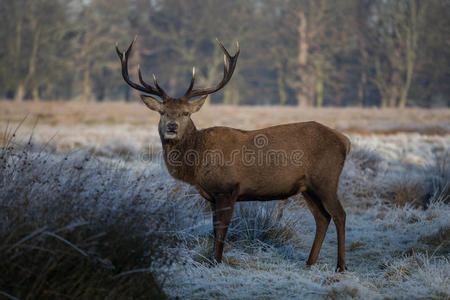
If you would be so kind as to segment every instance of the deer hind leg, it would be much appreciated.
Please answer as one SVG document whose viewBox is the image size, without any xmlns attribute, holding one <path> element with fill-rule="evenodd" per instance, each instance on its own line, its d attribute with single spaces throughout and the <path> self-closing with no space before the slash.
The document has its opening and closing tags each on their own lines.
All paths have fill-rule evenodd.
<svg viewBox="0 0 450 300">
<path fill-rule="evenodd" d="M 228 228 L 233 214 L 235 202 L 236 202 L 238 193 L 237 187 L 230 195 L 217 195 L 215 198 L 215 207 L 213 219 L 213 223 L 215 236 L 214 245 L 215 255 L 215 259 L 217 263 L 221 263 L 223 255 L 224 244 Z"/>
<path fill-rule="evenodd" d="M 316 231 L 314 241 L 307 262 L 307 266 L 313 265 L 317 260 L 321 247 L 329 225 L 331 218 L 330 214 L 325 210 L 320 201 L 312 192 L 308 191 L 302 193 L 310 210 L 314 217 L 316 225 Z"/>
<path fill-rule="evenodd" d="M 318 191 L 317 193 L 321 201 L 323 206 L 328 213 L 332 218 L 337 230 L 338 250 L 338 259 L 336 271 L 342 272 L 346 270 L 345 255 L 345 232 L 346 214 L 337 196 L 337 185 L 330 185 L 336 188 L 332 190 L 326 190 Z"/>
</svg>

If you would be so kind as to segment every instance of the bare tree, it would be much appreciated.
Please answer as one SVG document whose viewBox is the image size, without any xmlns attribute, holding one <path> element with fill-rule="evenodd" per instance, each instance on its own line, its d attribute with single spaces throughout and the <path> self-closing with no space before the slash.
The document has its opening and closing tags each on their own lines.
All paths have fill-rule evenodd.
<svg viewBox="0 0 450 300">
<path fill-rule="evenodd" d="M 110 49 L 117 39 L 121 43 L 129 42 L 125 37 L 139 35 L 141 42 L 136 47 L 130 67 L 136 71 L 138 64 L 148 72 L 161 74 L 160 83 L 174 94 L 180 93 L 180 83 L 188 77 L 193 65 L 197 66 L 198 85 L 209 86 L 217 81 L 222 62 L 215 45 L 216 38 L 226 41 L 239 41 L 247 49 L 242 54 L 242 62 L 229 88 L 213 95 L 210 102 L 232 104 L 293 104 L 314 106 L 331 105 L 374 105 L 403 107 L 416 104 L 428 106 L 432 103 L 450 105 L 450 88 L 448 66 L 450 59 L 448 36 L 450 9 L 448 0 L 404 0 L 400 1 L 350 0 L 263 0 L 245 1 L 195 0 L 187 1 L 165 0 L 16 0 L 12 1 L 0 1 L 0 17 L 3 21 L 0 36 L 6 47 L 0 47 L 0 94 L 4 97 L 21 101 L 25 98 L 44 99 L 76 99 L 102 101 L 108 99 L 136 99 L 137 94 L 121 82 L 117 71 L 119 67 Z"/>
<path fill-rule="evenodd" d="M 376 72 L 375 83 L 381 95 L 381 106 L 397 107 L 405 107 L 407 103 L 407 98 L 415 70 L 416 64 L 416 59 L 419 49 L 418 39 L 421 33 L 424 29 L 424 18 L 427 5 L 427 1 L 409 0 L 407 1 L 389 1 L 377 3 L 376 10 L 376 18 L 373 25 L 377 35 L 375 42 L 377 49 L 375 56 L 375 68 Z"/>
</svg>

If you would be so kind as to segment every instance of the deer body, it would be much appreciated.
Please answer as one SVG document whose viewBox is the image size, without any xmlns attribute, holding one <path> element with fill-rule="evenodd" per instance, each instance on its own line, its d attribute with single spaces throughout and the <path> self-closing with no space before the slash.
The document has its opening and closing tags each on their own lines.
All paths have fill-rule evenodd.
<svg viewBox="0 0 450 300">
<path fill-rule="evenodd" d="M 225 127 L 214 127 L 201 130 L 194 129 L 186 138 L 176 142 L 166 143 L 162 137 L 165 160 L 169 173 L 175 178 L 195 186 L 206 194 L 211 195 L 229 193 L 234 187 L 239 186 L 237 201 L 270 200 L 278 200 L 285 199 L 307 188 L 316 179 L 315 175 L 317 166 L 322 165 L 329 170 L 336 166 L 342 166 L 347 152 L 348 144 L 347 138 L 316 122 L 306 122 L 275 126 L 259 130 L 247 131 Z M 281 161 L 273 161 L 266 163 L 272 150 L 281 150 L 285 153 L 291 153 L 300 150 L 301 157 L 298 164 L 285 164 Z M 184 165 L 178 166 L 177 162 L 181 162 L 192 149 L 197 153 L 198 160 L 195 166 L 191 167 Z M 219 148 L 222 161 L 208 159 L 208 152 L 212 153 Z M 267 137 L 267 145 L 256 146 L 254 143 L 257 136 Z M 180 154 L 178 161 L 170 161 L 167 156 L 175 151 Z M 253 155 L 254 160 L 245 161 L 243 157 L 245 151 Z M 316 143 L 317 138 L 324 138 L 323 143 Z M 341 152 L 341 156 L 330 155 Z"/>
<path fill-rule="evenodd" d="M 345 271 L 345 212 L 337 197 L 338 180 L 351 145 L 347 137 L 336 131 L 316 122 L 295 123 L 248 131 L 226 127 L 215 127 L 198 130 L 189 116 L 200 109 L 208 95 L 222 88 L 230 79 L 235 67 L 239 51 L 234 56 L 230 56 L 223 46 L 219 43 L 225 54 L 224 79 L 217 87 L 203 90 L 194 90 L 195 68 L 188 91 L 182 98 L 171 98 L 159 87 L 154 77 L 154 87 L 144 82 L 139 70 L 140 85 L 128 79 L 127 61 L 133 42 L 124 54 L 117 50 L 122 63 L 122 74 L 126 82 L 133 87 L 146 93 L 161 97 L 163 102 L 148 95 L 141 95 L 143 102 L 151 109 L 157 111 L 161 114 L 159 129 L 167 169 L 174 178 L 188 183 L 196 187 L 201 195 L 211 203 L 213 214 L 213 223 L 215 242 L 215 260 L 221 263 L 225 238 L 236 201 L 261 201 L 285 199 L 301 192 L 315 219 L 316 225 L 316 234 L 307 264 L 312 266 L 316 261 L 331 218 L 336 225 L 338 242 L 338 259 L 337 270 Z M 189 102 L 189 98 L 202 96 L 204 97 Z"/>
</svg>

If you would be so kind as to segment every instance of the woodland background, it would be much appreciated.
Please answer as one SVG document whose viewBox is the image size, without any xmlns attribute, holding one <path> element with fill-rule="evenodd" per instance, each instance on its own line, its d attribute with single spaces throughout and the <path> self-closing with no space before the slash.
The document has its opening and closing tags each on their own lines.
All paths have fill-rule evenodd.
<svg viewBox="0 0 450 300">
<path fill-rule="evenodd" d="M 375 1 L 371 0 L 226 0 L 196 0 L 186 1 L 164 0 L 17 0 L 13 1 L 0 1 L 0 41 L 0 97 L 13 101 L 34 100 L 61 100 L 76 99 L 83 102 L 119 100 L 136 101 L 137 97 L 125 84 L 121 78 L 119 61 L 114 49 L 116 40 L 122 50 L 129 44 L 135 35 L 139 36 L 130 61 L 130 74 L 137 78 L 137 64 L 141 65 L 146 79 L 150 80 L 152 73 L 156 74 L 161 85 L 173 96 L 181 95 L 188 86 L 192 65 L 197 67 L 197 85 L 203 87 L 214 86 L 222 76 L 222 55 L 215 41 L 217 36 L 233 54 L 236 40 L 240 41 L 241 53 L 236 71 L 228 87 L 210 98 L 212 103 L 256 105 L 274 104 L 312 106 L 449 107 L 450 99 L 450 1 L 444 0 Z"/>
</svg>

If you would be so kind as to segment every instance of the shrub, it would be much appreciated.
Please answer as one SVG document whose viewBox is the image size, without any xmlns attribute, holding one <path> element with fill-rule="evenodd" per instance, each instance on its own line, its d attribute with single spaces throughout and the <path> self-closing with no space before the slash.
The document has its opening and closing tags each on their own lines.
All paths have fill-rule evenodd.
<svg viewBox="0 0 450 300">
<path fill-rule="evenodd" d="M 380 199 L 384 203 L 399 206 L 410 205 L 414 207 L 427 208 L 431 202 L 438 201 L 449 203 L 450 199 L 450 155 L 448 152 L 437 155 L 432 163 L 426 166 L 404 163 L 384 158 L 367 149 L 355 147 L 347 158 L 340 180 L 339 193 L 340 199 L 346 204 L 357 207 L 369 206 L 378 203 Z"/>
<path fill-rule="evenodd" d="M 403 206 L 408 204 L 417 207 L 427 208 L 431 202 L 440 201 L 448 204 L 450 200 L 450 155 L 448 152 L 436 156 L 434 162 L 428 166 L 422 167 L 407 165 L 400 176 L 394 177 L 393 175 L 388 190 L 390 193 L 390 200 L 397 205 Z"/>
<path fill-rule="evenodd" d="M 177 225 L 166 217 L 176 206 L 162 205 L 159 200 L 163 194 L 158 194 L 153 187 L 157 183 L 152 175 L 145 172 L 138 174 L 116 164 L 107 164 L 93 157 L 75 154 L 64 156 L 47 152 L 45 148 L 36 149 L 30 141 L 22 146 L 15 143 L 15 133 L 7 130 L 0 151 L 0 292 L 3 296 L 33 299 L 70 297 L 75 298 L 130 298 L 155 299 L 166 298 L 162 290 L 163 267 L 170 266 L 176 256 L 175 247 L 177 241 L 173 227 Z"/>
</svg>

